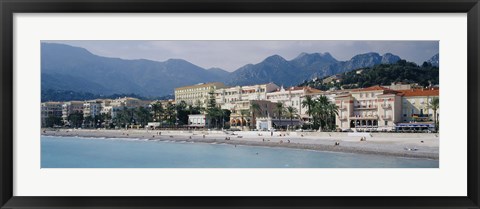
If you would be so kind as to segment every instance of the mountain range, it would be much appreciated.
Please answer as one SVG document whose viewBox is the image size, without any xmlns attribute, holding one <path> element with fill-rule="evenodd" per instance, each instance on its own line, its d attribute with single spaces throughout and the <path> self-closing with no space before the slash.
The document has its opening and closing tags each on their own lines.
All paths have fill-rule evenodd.
<svg viewBox="0 0 480 209">
<path fill-rule="evenodd" d="M 111 94 L 128 94 L 132 93 L 144 96 L 161 96 L 173 93 L 174 88 L 201 83 L 217 81 L 223 82 L 227 85 L 249 85 L 273 82 L 278 85 L 291 86 L 296 85 L 306 80 L 318 77 L 322 77 L 345 72 L 355 69 L 374 66 L 380 64 L 389 64 L 396 63 L 400 57 L 390 53 L 381 55 L 374 52 L 357 55 L 346 61 L 338 61 L 329 53 L 302 53 L 292 60 L 287 60 L 278 55 L 273 55 L 256 64 L 248 64 L 232 72 L 229 72 L 219 68 L 213 68 L 205 69 L 182 59 L 170 59 L 162 62 L 143 59 L 131 60 L 98 56 L 83 48 L 63 44 L 47 43 L 41 43 L 41 84 L 42 91 L 49 90 L 66 90 L 106 95 Z M 427 61 L 433 64 L 438 64 L 438 54 Z"/>
</svg>

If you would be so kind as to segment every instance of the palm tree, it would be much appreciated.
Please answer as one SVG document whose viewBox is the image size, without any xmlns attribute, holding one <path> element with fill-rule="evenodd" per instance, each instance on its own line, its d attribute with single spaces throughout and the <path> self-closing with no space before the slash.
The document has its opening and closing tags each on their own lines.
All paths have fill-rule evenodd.
<svg viewBox="0 0 480 209">
<path fill-rule="evenodd" d="M 102 113 L 100 116 L 101 120 L 105 122 L 105 124 L 104 128 L 107 128 L 107 125 L 111 123 L 111 119 L 112 119 L 111 113 Z"/>
<path fill-rule="evenodd" d="M 149 111 L 145 108 L 141 106 L 134 110 L 134 114 L 136 119 L 140 124 L 143 128 L 147 124 L 150 119 L 150 115 Z"/>
<path fill-rule="evenodd" d="M 277 114 L 278 120 L 279 118 L 279 124 L 281 128 L 281 118 L 285 110 L 284 111 L 285 107 L 284 109 L 284 104 L 280 102 L 278 102 L 277 104 L 276 102 L 275 111 Z"/>
<path fill-rule="evenodd" d="M 319 131 L 321 131 L 322 130 L 322 122 L 324 122 L 323 124 L 326 124 L 326 118 L 328 114 L 327 107 L 329 103 L 328 99 L 326 96 L 322 95 L 317 99 L 315 101 L 313 109 L 314 117 L 315 120 L 315 116 L 319 121 Z"/>
<path fill-rule="evenodd" d="M 94 120 L 92 116 L 88 115 L 88 116 L 84 118 L 84 122 L 86 126 L 88 123 L 88 127 L 91 127 L 92 121 Z"/>
<path fill-rule="evenodd" d="M 261 108 L 259 104 L 257 103 L 252 103 L 250 107 L 251 112 L 252 116 L 252 119 L 251 123 L 255 122 L 256 120 L 256 113 L 262 114 L 261 113 Z"/>
<path fill-rule="evenodd" d="M 437 112 L 439 108 L 439 97 L 434 97 L 428 104 L 428 108 L 433 110 L 434 114 L 434 123 L 435 131 L 438 131 L 437 122 Z"/>
<path fill-rule="evenodd" d="M 244 126 L 243 125 L 244 117 L 248 116 L 249 115 L 249 111 L 247 110 L 241 110 L 240 113 L 241 117 L 242 131 Z"/>
<path fill-rule="evenodd" d="M 334 119 L 336 114 L 337 116 L 338 114 L 338 107 L 333 103 L 328 103 L 326 107 L 327 111 L 327 125 L 330 130 L 332 130 L 332 126 L 333 128 L 334 126 L 335 121 L 333 119 L 333 124 L 331 123 L 332 121 L 329 121 L 333 118 Z"/>
<path fill-rule="evenodd" d="M 307 107 L 307 111 L 306 112 L 309 116 L 309 122 L 312 115 L 312 112 L 311 112 L 313 105 L 314 107 L 315 102 L 312 97 L 313 96 L 308 95 L 306 97 L 305 95 L 305 100 L 302 101 L 302 107 Z"/>
<path fill-rule="evenodd" d="M 171 125 L 173 125 L 175 123 L 176 117 L 176 111 L 175 105 L 174 105 L 169 102 L 166 107 L 164 115 L 164 120 L 165 120 Z"/>
<path fill-rule="evenodd" d="M 164 110 L 162 105 L 161 103 L 157 101 L 157 102 L 152 105 L 153 117 L 156 121 L 160 122 L 161 114 L 163 114 Z"/>
<path fill-rule="evenodd" d="M 286 109 L 286 115 L 289 119 L 290 118 L 291 125 L 293 128 L 293 118 L 297 116 L 297 109 L 291 106 L 288 106 Z"/>
</svg>

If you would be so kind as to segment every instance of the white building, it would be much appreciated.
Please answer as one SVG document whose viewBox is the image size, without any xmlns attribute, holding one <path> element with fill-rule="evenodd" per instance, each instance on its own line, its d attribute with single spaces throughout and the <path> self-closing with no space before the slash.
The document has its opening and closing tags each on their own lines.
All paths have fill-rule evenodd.
<svg viewBox="0 0 480 209">
<path fill-rule="evenodd" d="M 71 101 L 67 102 L 64 102 L 62 106 L 62 119 L 65 124 L 68 120 L 69 115 L 74 113 L 76 112 L 84 114 L 83 113 L 83 106 L 84 102 L 78 101 Z"/>
<path fill-rule="evenodd" d="M 376 86 L 371 86 L 373 87 L 352 90 L 349 94 L 340 95 L 335 98 L 335 103 L 338 108 L 338 116 L 336 116 L 336 123 L 337 127 L 343 130 L 349 129 L 356 130 L 394 130 L 396 123 L 400 122 L 402 118 L 401 115 L 401 93 L 384 87 Z"/>
<path fill-rule="evenodd" d="M 83 112 L 84 118 L 89 117 L 89 116 L 93 118 L 98 115 L 100 115 L 101 107 L 100 101 L 95 100 L 91 100 L 83 103 Z"/>
<path fill-rule="evenodd" d="M 292 87 L 285 89 L 282 87 L 275 91 L 267 93 L 267 100 L 276 103 L 281 102 L 287 107 L 292 107 L 296 109 L 299 115 L 303 118 L 308 118 L 308 113 L 307 115 L 308 108 L 303 107 L 302 103 L 305 99 L 305 96 L 310 95 L 314 99 L 321 95 L 326 94 L 323 91 L 309 87 Z"/>
<path fill-rule="evenodd" d="M 60 102 L 45 102 L 41 103 L 41 123 L 42 127 L 46 125 L 46 121 L 48 117 L 62 118 L 62 103 Z"/>
<path fill-rule="evenodd" d="M 273 83 L 266 83 L 268 84 L 263 84 L 247 86 L 238 86 L 220 89 L 215 90 L 216 102 L 222 109 L 226 109 L 233 110 L 234 106 L 237 101 L 263 100 L 267 100 L 267 93 L 277 90 L 280 87 Z"/>
<path fill-rule="evenodd" d="M 207 119 L 207 115 L 203 114 L 195 114 L 193 115 L 188 115 L 188 125 L 191 127 L 207 127 L 209 125 Z"/>
</svg>

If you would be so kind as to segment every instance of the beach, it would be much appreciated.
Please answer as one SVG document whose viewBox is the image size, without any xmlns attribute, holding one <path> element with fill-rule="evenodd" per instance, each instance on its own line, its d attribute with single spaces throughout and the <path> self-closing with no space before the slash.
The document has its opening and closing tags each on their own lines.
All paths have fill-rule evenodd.
<svg viewBox="0 0 480 209">
<path fill-rule="evenodd" d="M 236 145 L 279 147 L 289 148 L 350 153 L 371 154 L 402 157 L 432 159 L 439 160 L 439 139 L 438 134 L 416 133 L 350 133 L 328 132 L 275 132 L 239 131 L 232 132 L 228 131 L 192 131 L 154 130 L 131 129 L 127 130 L 83 129 L 66 129 L 50 130 L 44 129 L 41 134 L 47 136 L 70 136 L 104 138 L 128 138 L 135 139 L 184 142 L 213 143 L 222 143 Z M 361 140 L 362 136 L 365 140 Z"/>
</svg>

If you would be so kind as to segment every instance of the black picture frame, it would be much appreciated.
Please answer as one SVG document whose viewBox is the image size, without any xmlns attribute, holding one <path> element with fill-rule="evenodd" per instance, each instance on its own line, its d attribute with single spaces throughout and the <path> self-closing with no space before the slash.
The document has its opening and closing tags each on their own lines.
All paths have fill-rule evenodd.
<svg viewBox="0 0 480 209">
<path fill-rule="evenodd" d="M 480 5 L 478 0 L 411 0 L 407 1 L 393 0 L 297 0 L 258 0 L 254 1 L 240 0 L 114 0 L 0 0 L 1 18 L 1 53 L 0 116 L 1 120 L 0 135 L 0 205 L 2 209 L 11 208 L 479 208 L 479 145 L 478 140 L 480 128 L 478 124 L 479 114 L 479 63 L 480 57 L 479 48 L 479 22 Z M 278 13 L 282 12 L 293 13 L 468 13 L 468 145 L 468 195 L 464 197 L 310 197 L 27 197 L 13 196 L 13 183 L 14 179 L 13 170 L 13 111 L 15 107 L 13 103 L 13 14 L 18 13 L 155 13 L 159 12 L 170 13 L 198 13 L 202 12 L 225 13 Z"/>
</svg>

